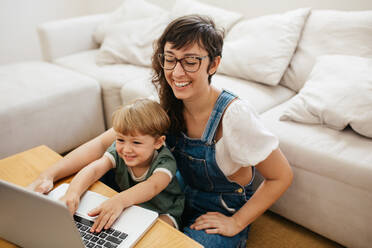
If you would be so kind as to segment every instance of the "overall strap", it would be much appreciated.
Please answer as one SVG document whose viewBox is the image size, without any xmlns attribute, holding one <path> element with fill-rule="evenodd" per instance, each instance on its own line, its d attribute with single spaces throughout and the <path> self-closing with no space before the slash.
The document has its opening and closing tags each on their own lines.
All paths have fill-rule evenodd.
<svg viewBox="0 0 372 248">
<path fill-rule="evenodd" d="M 211 114 L 209 118 L 205 129 L 203 134 L 201 138 L 201 140 L 205 142 L 210 146 L 213 142 L 214 137 L 222 116 L 229 103 L 236 98 L 236 96 L 229 92 L 225 90 L 223 90 L 221 94 L 219 96 L 215 104 Z"/>
</svg>

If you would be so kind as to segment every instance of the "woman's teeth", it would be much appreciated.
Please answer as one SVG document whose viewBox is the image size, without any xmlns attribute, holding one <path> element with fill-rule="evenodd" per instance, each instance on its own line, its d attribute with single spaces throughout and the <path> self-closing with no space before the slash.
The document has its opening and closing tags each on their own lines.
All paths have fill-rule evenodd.
<svg viewBox="0 0 372 248">
<path fill-rule="evenodd" d="M 174 82 L 177 87 L 184 87 L 190 84 L 190 82 Z"/>
</svg>

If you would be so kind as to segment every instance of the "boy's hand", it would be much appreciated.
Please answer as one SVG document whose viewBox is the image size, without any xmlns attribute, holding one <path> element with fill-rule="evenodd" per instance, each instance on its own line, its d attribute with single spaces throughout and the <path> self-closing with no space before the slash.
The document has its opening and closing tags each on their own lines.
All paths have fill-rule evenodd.
<svg viewBox="0 0 372 248">
<path fill-rule="evenodd" d="M 40 177 L 27 186 L 27 189 L 37 192 L 45 194 L 49 192 L 53 187 L 53 179 L 46 177 Z"/>
<path fill-rule="evenodd" d="M 62 201 L 66 205 L 72 215 L 75 213 L 78 208 L 80 200 L 80 196 L 78 194 L 74 193 L 67 192 L 67 193 L 58 200 Z"/>
<path fill-rule="evenodd" d="M 119 195 L 117 195 L 102 203 L 100 206 L 92 210 L 87 214 L 92 217 L 98 215 L 93 225 L 90 230 L 92 232 L 99 232 L 103 229 L 109 229 L 117 218 L 118 218 L 126 206 L 125 205 Z"/>
</svg>

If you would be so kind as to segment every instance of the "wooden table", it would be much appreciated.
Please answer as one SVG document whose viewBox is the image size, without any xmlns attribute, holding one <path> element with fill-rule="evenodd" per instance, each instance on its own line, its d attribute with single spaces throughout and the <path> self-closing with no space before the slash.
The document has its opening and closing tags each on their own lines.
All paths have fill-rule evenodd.
<svg viewBox="0 0 372 248">
<path fill-rule="evenodd" d="M 60 155 L 49 148 L 45 146 L 40 146 L 4 159 L 0 160 L 0 179 L 8 181 L 21 186 L 26 186 L 36 179 L 39 174 L 57 161 L 62 158 Z M 173 248 L 202 247 L 201 245 L 179 231 L 159 219 L 158 219 L 152 227 L 137 244 L 136 248 L 146 247 Z M 110 197 L 118 193 L 101 182 L 97 182 L 89 189 L 106 196 Z M 13 248 L 18 247 L 0 238 L 0 247 L 5 248 Z M 73 177 L 70 177 L 59 181 L 56 185 L 65 182 L 70 182 Z"/>
</svg>

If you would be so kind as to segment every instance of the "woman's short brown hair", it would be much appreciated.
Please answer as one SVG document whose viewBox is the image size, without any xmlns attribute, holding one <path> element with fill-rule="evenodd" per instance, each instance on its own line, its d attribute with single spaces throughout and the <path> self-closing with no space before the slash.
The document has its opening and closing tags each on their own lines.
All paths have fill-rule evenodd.
<svg viewBox="0 0 372 248">
<path fill-rule="evenodd" d="M 159 137 L 165 135 L 170 125 L 170 121 L 168 116 L 160 104 L 154 101 L 147 99 L 137 99 L 132 103 L 123 107 L 114 112 L 113 117 L 113 127 L 115 131 L 125 135 L 134 135 L 138 134 L 145 135 L 149 135 L 155 137 Z"/>
</svg>

